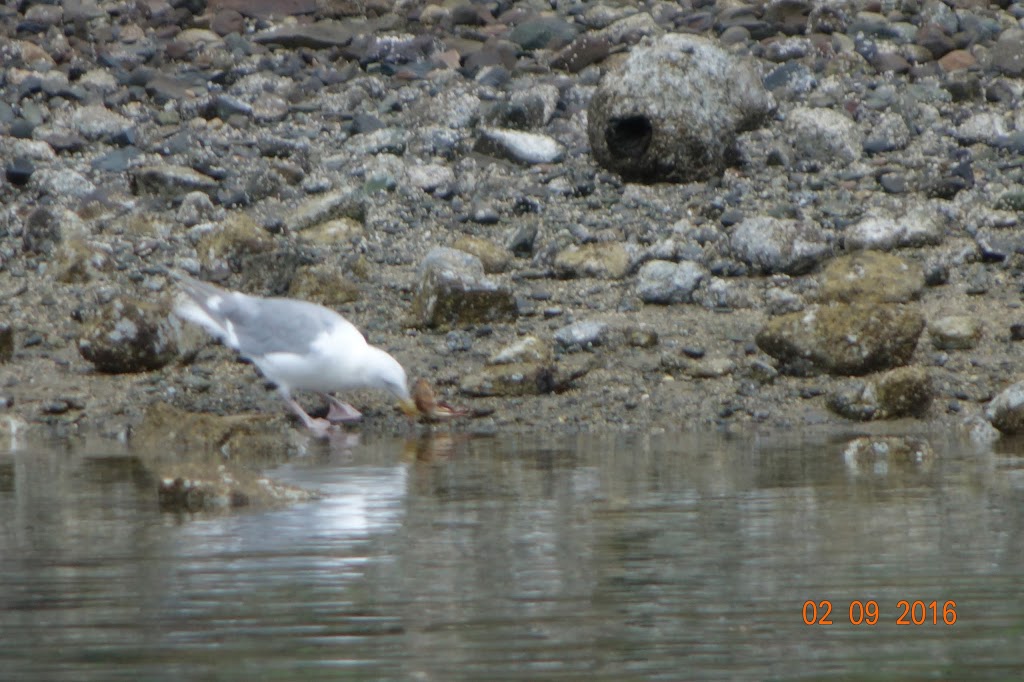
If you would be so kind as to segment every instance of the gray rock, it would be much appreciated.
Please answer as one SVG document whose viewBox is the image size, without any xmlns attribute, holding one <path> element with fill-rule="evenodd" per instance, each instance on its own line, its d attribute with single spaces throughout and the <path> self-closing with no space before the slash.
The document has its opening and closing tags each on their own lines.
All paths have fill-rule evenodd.
<svg viewBox="0 0 1024 682">
<path fill-rule="evenodd" d="M 617 242 L 603 242 L 568 247 L 556 254 L 553 265 L 562 277 L 591 277 L 616 280 L 624 278 L 631 268 L 631 257 L 625 246 Z"/>
<path fill-rule="evenodd" d="M 175 216 L 176 220 L 188 228 L 204 222 L 209 222 L 218 218 L 224 210 L 215 208 L 208 195 L 202 192 L 190 192 L 183 197 Z"/>
<path fill-rule="evenodd" d="M 551 346 L 534 336 L 527 336 L 501 349 L 487 360 L 487 364 L 496 365 L 519 363 L 546 363 L 550 362 L 552 354 Z"/>
<path fill-rule="evenodd" d="M 27 252 L 39 254 L 49 254 L 53 252 L 55 247 L 64 240 L 63 223 L 56 209 L 46 206 L 40 206 L 29 213 L 24 222 L 22 233 L 22 247 Z"/>
<path fill-rule="evenodd" d="M 353 27 L 347 23 L 331 20 L 323 20 L 312 24 L 283 26 L 256 34 L 253 38 L 255 43 L 279 45 L 286 48 L 307 48 L 316 50 L 346 46 L 351 42 L 356 33 Z"/>
<path fill-rule="evenodd" d="M 954 129 L 953 136 L 964 146 L 979 143 L 995 146 L 1011 132 L 1006 117 L 995 111 L 981 111 L 973 114 Z"/>
<path fill-rule="evenodd" d="M 198 190 L 212 196 L 219 187 L 219 183 L 213 178 L 188 167 L 166 164 L 140 167 L 132 173 L 133 188 L 137 194 L 147 194 L 171 198 L 176 198 L 182 194 Z"/>
<path fill-rule="evenodd" d="M 74 109 L 69 118 L 68 123 L 71 128 L 88 140 L 109 140 L 119 135 L 126 133 L 133 127 L 133 123 L 125 117 L 100 105 L 88 105 Z"/>
<path fill-rule="evenodd" d="M 433 192 L 439 188 L 446 186 L 452 186 L 455 182 L 455 175 L 450 166 L 439 164 L 426 164 L 422 165 L 411 165 L 406 170 L 407 179 L 410 185 L 426 192 Z"/>
<path fill-rule="evenodd" d="M 822 108 L 798 107 L 787 113 L 785 128 L 790 144 L 800 158 L 828 163 L 848 164 L 859 159 L 863 148 L 862 136 L 856 124 L 848 117 L 832 109 Z"/>
<path fill-rule="evenodd" d="M 933 400 L 934 392 L 931 379 L 926 370 L 920 367 L 911 366 L 897 368 L 865 380 L 852 380 L 841 386 L 829 396 L 828 407 L 845 418 L 861 421 L 898 418 L 908 416 L 920 417 L 924 415 Z"/>
<path fill-rule="evenodd" d="M 561 49 L 575 38 L 577 31 L 575 26 L 558 17 L 550 16 L 542 16 L 522 22 L 515 27 L 509 35 L 509 40 L 518 45 L 524 50 L 530 51 L 541 49 Z"/>
<path fill-rule="evenodd" d="M 719 378 L 733 374 L 737 368 L 736 362 L 729 358 L 722 356 L 715 356 L 701 358 L 687 364 L 685 368 L 685 373 L 693 378 L 706 379 L 710 379 Z"/>
<path fill-rule="evenodd" d="M 96 191 L 96 186 L 82 175 L 71 169 L 43 169 L 34 174 L 34 182 L 47 194 L 52 197 L 67 198 L 71 197 L 80 199 L 88 196 Z"/>
<path fill-rule="evenodd" d="M 881 114 L 878 121 L 871 127 L 863 144 L 864 150 L 873 153 L 889 152 L 905 148 L 910 140 L 910 132 L 902 116 L 893 112 L 886 112 Z"/>
<path fill-rule="evenodd" d="M 353 188 L 344 188 L 308 199 L 294 210 L 286 221 L 286 227 L 289 231 L 298 232 L 336 219 L 349 218 L 361 223 L 365 222 L 366 212 L 365 195 Z"/>
<path fill-rule="evenodd" d="M 481 137 L 474 149 L 478 152 L 491 155 L 526 164 L 539 164 L 552 163 L 562 159 L 563 149 L 557 141 L 545 135 L 508 129 L 484 128 L 481 132 Z"/>
<path fill-rule="evenodd" d="M 1017 78 L 1024 76 L 1024 30 L 1017 28 L 1004 31 L 994 45 L 990 54 L 993 67 L 1006 76 Z"/>
<path fill-rule="evenodd" d="M 640 298 L 647 303 L 661 303 L 666 304 L 691 302 L 693 293 L 700 284 L 709 274 L 706 269 L 696 263 L 689 261 L 677 263 L 659 260 L 655 260 L 644 264 L 639 271 L 637 281 L 637 291 Z"/>
<path fill-rule="evenodd" d="M 793 275 L 806 273 L 831 254 L 831 247 L 822 231 L 811 223 L 761 216 L 746 219 L 734 227 L 730 235 L 730 248 L 735 257 L 763 273 L 780 272 Z"/>
<path fill-rule="evenodd" d="M 345 146 L 346 154 L 342 158 L 351 155 L 393 154 L 399 156 L 403 155 L 412 133 L 404 129 L 393 127 L 385 127 L 363 135 L 357 135 L 346 141 Z"/>
<path fill-rule="evenodd" d="M 932 345 L 939 350 L 969 350 L 975 348 L 981 339 L 983 332 L 983 326 L 980 320 L 970 316 L 962 315 L 951 315 L 939 318 L 928 324 L 928 331 Z"/>
<path fill-rule="evenodd" d="M 809 307 L 804 311 L 784 315 L 770 319 L 756 336 L 757 345 L 765 352 L 780 361 L 790 373 L 804 374 L 822 371 L 836 375 L 860 375 L 905 365 L 912 357 L 924 325 L 924 319 L 916 309 L 901 305 L 881 303 L 856 303 Z"/>
<path fill-rule="evenodd" d="M 932 207 L 927 204 L 920 204 L 894 217 L 883 214 L 869 215 L 847 228 L 844 234 L 845 245 L 848 250 L 871 249 L 886 251 L 899 247 L 916 247 L 940 244 L 944 235 L 945 219 Z"/>
<path fill-rule="evenodd" d="M 720 48 L 714 41 L 692 35 L 670 34 L 649 40 L 634 48 L 625 62 L 605 75 L 591 100 L 588 112 L 588 133 L 594 158 L 601 165 L 622 175 L 625 179 L 646 182 L 687 182 L 715 176 L 724 169 L 739 133 L 759 126 L 775 108 L 774 100 L 763 87 L 758 73 L 750 64 L 739 60 Z"/>
<path fill-rule="evenodd" d="M 866 251 L 836 258 L 828 263 L 820 276 L 819 299 L 823 302 L 843 301 L 847 303 L 873 301 L 896 303 L 906 303 L 920 298 L 925 284 L 923 271 L 919 264 L 908 262 L 896 256 L 872 251 Z"/>
<path fill-rule="evenodd" d="M 177 338 L 178 332 L 167 308 L 143 301 L 129 298 L 119 298 L 104 306 L 78 339 L 78 350 L 82 357 L 93 364 L 99 371 L 107 373 L 127 373 L 142 372 L 161 368 L 175 359 L 178 354 Z"/>
<path fill-rule="evenodd" d="M 420 281 L 413 303 L 413 315 L 419 325 L 428 328 L 446 330 L 458 327 L 498 321 L 507 321 L 516 319 L 518 312 L 514 297 L 510 289 L 493 281 L 485 276 L 483 266 L 479 259 L 467 253 L 444 247 L 435 247 L 424 259 L 419 268 Z"/>
<path fill-rule="evenodd" d="M 985 411 L 985 415 L 989 422 L 1001 432 L 1009 435 L 1021 433 L 1024 429 L 1024 381 L 1013 384 L 1005 389 L 990 401 Z"/>
<path fill-rule="evenodd" d="M 565 349 L 587 349 L 605 344 L 608 339 L 610 327 L 607 323 L 593 320 L 584 320 L 557 329 L 554 334 L 555 341 Z"/>
</svg>

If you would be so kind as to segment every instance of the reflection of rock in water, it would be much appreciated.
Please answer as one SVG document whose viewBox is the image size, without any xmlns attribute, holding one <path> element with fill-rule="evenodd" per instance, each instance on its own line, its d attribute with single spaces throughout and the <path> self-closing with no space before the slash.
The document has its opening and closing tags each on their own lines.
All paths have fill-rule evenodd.
<svg viewBox="0 0 1024 682">
<path fill-rule="evenodd" d="M 842 452 L 848 472 L 855 475 L 865 475 L 870 474 L 885 476 L 894 471 L 924 473 L 930 470 L 935 460 L 935 454 L 929 442 L 923 438 L 907 436 L 879 436 L 856 438 L 848 443 Z"/>
</svg>

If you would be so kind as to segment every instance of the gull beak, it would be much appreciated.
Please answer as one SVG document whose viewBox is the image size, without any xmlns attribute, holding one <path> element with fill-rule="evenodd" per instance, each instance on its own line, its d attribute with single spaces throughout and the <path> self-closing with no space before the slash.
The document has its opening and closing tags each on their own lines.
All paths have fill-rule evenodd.
<svg viewBox="0 0 1024 682">
<path fill-rule="evenodd" d="M 403 399 L 399 401 L 399 407 L 404 414 L 411 419 L 414 419 L 420 416 L 420 412 L 413 400 L 409 399 Z"/>
</svg>

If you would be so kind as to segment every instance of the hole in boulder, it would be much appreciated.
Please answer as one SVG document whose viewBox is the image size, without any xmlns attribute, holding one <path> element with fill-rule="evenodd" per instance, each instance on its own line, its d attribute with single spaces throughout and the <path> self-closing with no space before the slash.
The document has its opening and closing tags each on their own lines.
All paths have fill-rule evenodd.
<svg viewBox="0 0 1024 682">
<path fill-rule="evenodd" d="M 630 157 L 639 157 L 645 152 L 651 141 L 653 130 L 649 120 L 645 116 L 638 115 L 610 120 L 606 130 L 606 141 L 609 151 L 614 154 Z"/>
</svg>

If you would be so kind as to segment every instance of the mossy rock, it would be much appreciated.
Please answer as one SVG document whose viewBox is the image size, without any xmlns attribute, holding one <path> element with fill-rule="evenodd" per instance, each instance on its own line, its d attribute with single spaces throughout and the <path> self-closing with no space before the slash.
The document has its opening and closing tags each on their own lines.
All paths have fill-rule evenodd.
<svg viewBox="0 0 1024 682">
<path fill-rule="evenodd" d="M 757 335 L 756 342 L 763 351 L 780 361 L 786 372 L 804 374 L 822 371 L 835 375 L 862 375 L 905 365 L 913 355 L 925 323 L 922 314 L 914 307 L 884 303 L 835 303 L 829 305 L 813 306 L 803 311 L 786 314 L 769 320 Z"/>
</svg>

